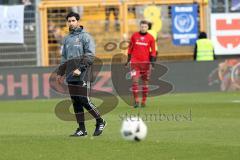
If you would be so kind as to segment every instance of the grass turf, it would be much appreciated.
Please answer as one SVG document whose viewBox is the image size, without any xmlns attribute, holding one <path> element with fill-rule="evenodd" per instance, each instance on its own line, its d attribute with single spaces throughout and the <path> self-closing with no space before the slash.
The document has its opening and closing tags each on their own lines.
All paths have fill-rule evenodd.
<svg viewBox="0 0 240 160">
<path fill-rule="evenodd" d="M 90 137 L 94 130 L 94 121 L 87 121 L 87 127 L 89 136 L 86 138 L 72 138 L 68 137 L 76 128 L 75 122 L 68 122 L 59 120 L 54 113 L 54 107 L 61 100 L 4 101 L 0 102 L 0 160 L 38 160 L 42 159 L 46 160 L 77 160 L 81 159 L 86 160 L 121 160 L 125 159 L 130 160 L 201 160 L 224 160 L 228 159 L 235 160 L 240 160 L 240 154 L 240 93 L 215 93 L 181 94 L 171 94 L 153 98 L 149 98 L 147 107 L 143 109 L 132 109 L 121 101 L 116 109 L 104 116 L 108 123 L 103 135 L 99 137 Z M 164 118 L 156 119 L 148 117 L 147 123 L 148 129 L 148 135 L 145 141 L 135 142 L 124 141 L 121 137 L 120 132 L 121 120 L 126 114 L 130 115 L 130 113 L 135 114 L 140 113 L 143 119 L 152 114 L 159 113 L 169 115 L 170 119 Z M 172 119 L 171 115 L 177 116 L 186 115 L 191 116 L 191 119 L 184 119 L 183 116 L 178 119 Z"/>
</svg>

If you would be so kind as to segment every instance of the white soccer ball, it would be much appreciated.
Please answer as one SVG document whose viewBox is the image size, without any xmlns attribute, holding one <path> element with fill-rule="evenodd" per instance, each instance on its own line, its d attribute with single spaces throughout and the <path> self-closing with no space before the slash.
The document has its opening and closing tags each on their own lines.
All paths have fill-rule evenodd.
<svg viewBox="0 0 240 160">
<path fill-rule="evenodd" d="M 122 137 L 126 140 L 135 141 L 139 141 L 144 140 L 147 134 L 147 127 L 143 120 L 139 117 L 130 117 L 128 118 L 127 118 L 123 121 L 122 126 L 120 131 L 122 135 Z"/>
</svg>

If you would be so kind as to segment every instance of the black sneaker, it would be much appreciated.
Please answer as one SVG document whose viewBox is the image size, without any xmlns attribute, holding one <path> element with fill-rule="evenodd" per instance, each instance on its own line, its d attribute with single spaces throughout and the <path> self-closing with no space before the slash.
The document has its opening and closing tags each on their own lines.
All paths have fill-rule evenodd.
<svg viewBox="0 0 240 160">
<path fill-rule="evenodd" d="M 135 102 L 134 106 L 132 107 L 136 108 L 139 108 L 139 102 Z"/>
<path fill-rule="evenodd" d="M 86 130 L 82 130 L 79 128 L 78 127 L 74 134 L 70 135 L 72 137 L 82 137 L 87 136 L 87 131 Z"/>
<path fill-rule="evenodd" d="M 105 120 L 103 120 L 103 122 L 98 123 L 97 122 L 95 131 L 93 135 L 93 136 L 97 136 L 101 135 L 107 124 Z"/>
</svg>

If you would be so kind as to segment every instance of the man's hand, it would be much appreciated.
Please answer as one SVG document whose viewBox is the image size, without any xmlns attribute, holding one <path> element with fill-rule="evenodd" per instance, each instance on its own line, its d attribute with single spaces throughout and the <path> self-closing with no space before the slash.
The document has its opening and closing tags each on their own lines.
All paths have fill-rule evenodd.
<svg viewBox="0 0 240 160">
<path fill-rule="evenodd" d="M 57 75 L 56 79 L 58 83 L 64 83 L 64 76 Z"/>
<path fill-rule="evenodd" d="M 73 71 L 73 75 L 75 76 L 79 76 L 81 73 L 82 72 L 78 69 L 77 69 Z"/>
</svg>

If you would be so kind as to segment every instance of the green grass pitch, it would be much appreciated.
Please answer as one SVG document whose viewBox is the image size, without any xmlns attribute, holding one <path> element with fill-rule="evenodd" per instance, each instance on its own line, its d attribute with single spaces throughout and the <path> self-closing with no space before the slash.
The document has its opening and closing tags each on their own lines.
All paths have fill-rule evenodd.
<svg viewBox="0 0 240 160">
<path fill-rule="evenodd" d="M 54 107 L 61 100 L 40 100 L 18 101 L 4 101 L 0 102 L 0 160 L 227 160 L 240 160 L 240 92 L 234 92 L 232 93 L 211 93 L 177 94 L 170 94 L 158 97 L 153 97 L 148 99 L 147 108 L 141 109 L 132 109 L 121 101 L 116 109 L 104 116 L 108 123 L 103 135 L 99 137 L 90 137 L 94 130 L 95 120 L 87 121 L 87 127 L 89 136 L 85 138 L 72 138 L 68 136 L 76 129 L 76 122 L 68 122 L 59 120 L 54 113 Z M 166 115 L 189 115 L 191 119 L 184 119 L 183 116 L 178 119 L 167 118 L 157 119 L 148 119 L 146 123 L 148 127 L 148 134 L 146 140 L 139 142 L 131 142 L 123 140 L 120 134 L 121 119 L 127 114 L 136 114 L 139 112 L 145 120 L 147 116 L 159 112 Z"/>
</svg>

